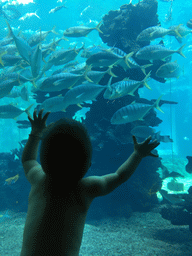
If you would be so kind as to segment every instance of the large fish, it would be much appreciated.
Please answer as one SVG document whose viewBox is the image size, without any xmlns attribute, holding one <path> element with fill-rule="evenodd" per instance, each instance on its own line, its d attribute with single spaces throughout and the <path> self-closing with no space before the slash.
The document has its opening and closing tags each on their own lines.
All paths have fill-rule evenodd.
<svg viewBox="0 0 192 256">
<path fill-rule="evenodd" d="M 80 104 L 84 102 L 92 100 L 96 100 L 96 97 L 107 87 L 105 86 L 104 86 L 96 84 L 86 82 L 86 83 L 80 85 L 73 88 L 66 93 L 64 97 L 64 101 L 66 105 L 66 107 L 73 104 L 76 104 L 81 107 Z"/>
<path fill-rule="evenodd" d="M 143 138 L 141 139 L 151 136 L 154 141 L 155 139 L 160 142 L 173 142 L 173 140 L 169 137 L 171 136 L 162 136 L 160 135 L 160 131 L 158 132 L 154 131 L 156 130 L 148 126 L 138 126 L 134 127 L 131 131 L 131 134 L 137 136 L 135 137 Z"/>
<path fill-rule="evenodd" d="M 93 45 L 95 46 L 91 46 L 87 48 L 84 48 L 82 54 L 81 52 L 81 57 L 86 58 L 88 58 L 92 55 L 96 53 L 103 52 L 101 51 L 106 51 L 106 48 L 103 47 L 99 45 L 97 46 Z"/>
<path fill-rule="evenodd" d="M 151 89 L 147 83 L 148 82 L 146 82 L 150 75 L 150 72 L 142 81 L 128 80 L 130 79 L 126 80 L 126 79 L 122 81 L 114 83 L 115 84 L 109 85 L 108 85 L 106 90 L 104 94 L 104 98 L 107 99 L 111 100 L 122 97 L 127 95 L 131 95 L 134 96 L 134 92 L 143 84 L 144 85 L 149 89 Z"/>
<path fill-rule="evenodd" d="M 177 53 L 181 55 L 182 57 L 186 58 L 184 54 L 182 53 L 182 49 L 183 49 L 185 45 L 181 46 L 178 50 L 172 50 L 165 47 L 161 45 L 149 45 L 142 48 L 136 53 L 136 57 L 139 59 L 144 60 L 163 60 L 170 56 L 171 55 L 175 53 Z"/>
<path fill-rule="evenodd" d="M 0 98 L 6 97 L 11 91 L 12 90 L 14 86 L 18 86 L 18 84 L 19 84 L 17 80 L 13 79 L 9 79 L 1 81 L 0 86 Z"/>
<path fill-rule="evenodd" d="M 49 111 L 53 112 L 64 111 L 64 110 L 66 106 L 66 104 L 64 102 L 64 97 L 61 95 L 58 96 L 49 98 L 50 99 L 47 99 L 42 103 L 40 108 L 43 109 L 45 110 L 43 111 Z"/>
<path fill-rule="evenodd" d="M 54 65 L 56 66 L 65 64 L 75 59 L 76 56 L 78 55 L 79 51 L 83 49 L 84 45 L 81 45 L 83 46 L 77 49 L 76 50 L 76 46 L 72 49 L 62 49 L 54 51 L 50 56 L 47 62 L 43 68 L 42 73 L 43 73 L 48 70 Z"/>
<path fill-rule="evenodd" d="M 39 90 L 50 92 L 56 91 L 60 91 L 64 89 L 71 89 L 77 82 L 79 80 L 84 77 L 84 79 L 88 79 L 86 80 L 93 82 L 87 77 L 86 73 L 77 75 L 79 74 L 65 73 L 60 73 L 49 77 L 45 79 L 39 87 Z"/>
<path fill-rule="evenodd" d="M 41 30 L 38 32 L 32 35 L 28 40 L 28 44 L 32 47 L 38 44 L 44 40 L 45 40 L 45 38 L 50 34 L 48 33 L 53 33 L 57 35 L 59 34 L 55 31 L 56 26 L 55 28 L 55 26 L 51 29 L 53 30 L 45 31 L 41 31 Z"/>
<path fill-rule="evenodd" d="M 171 35 L 175 36 L 176 35 L 180 37 L 182 37 L 179 32 L 179 27 L 182 25 L 178 25 L 168 29 L 158 26 L 153 26 L 145 29 L 137 36 L 136 41 L 149 41 L 153 40 L 157 38 L 163 37 L 167 35 Z"/>
<path fill-rule="evenodd" d="M 41 49 L 42 47 L 40 43 L 39 46 L 38 44 L 34 50 L 33 51 L 30 59 L 31 71 L 34 79 L 35 78 L 39 75 L 39 74 L 41 67 L 42 57 L 42 53 Z"/>
<path fill-rule="evenodd" d="M 79 26 L 71 27 L 65 30 L 63 34 L 64 36 L 71 37 L 83 37 L 89 34 L 91 31 L 96 30 L 101 33 L 103 33 L 99 28 L 102 22 L 102 20 L 96 27 L 92 28 L 91 28 L 84 26 Z"/>
<path fill-rule="evenodd" d="M 125 52 L 118 48 L 114 47 L 113 48 L 112 46 L 111 51 L 120 56 L 125 58 L 125 61 L 122 61 L 117 64 L 121 65 L 124 69 L 125 70 L 129 69 L 127 68 L 141 69 L 144 74 L 146 75 L 145 69 L 151 66 L 153 64 L 149 64 L 141 66 L 132 58 L 132 55 L 135 53 L 133 52 L 128 53 L 130 54 L 126 54 Z"/>
<path fill-rule="evenodd" d="M 172 30 L 172 33 L 170 34 L 174 35 L 174 31 L 176 28 L 177 27 L 179 28 L 177 29 L 180 36 L 182 37 L 186 37 L 187 35 L 192 33 L 192 30 L 188 29 L 184 26 L 182 25 L 177 26 L 173 25 L 175 26 L 171 26 L 168 28 Z"/>
<path fill-rule="evenodd" d="M 162 78 L 179 78 L 181 71 L 181 70 L 178 64 L 177 65 L 177 61 L 173 61 L 175 62 L 169 62 L 160 66 L 158 70 L 156 72 L 156 76 Z"/>
<path fill-rule="evenodd" d="M 6 66 L 12 67 L 14 65 L 21 61 L 22 59 L 18 54 L 18 56 L 10 54 L 2 54 L 4 53 L 0 54 L 0 64 L 5 67 Z"/>
<path fill-rule="evenodd" d="M 14 119 L 20 115 L 25 112 L 26 113 L 29 115 L 29 111 L 33 105 L 33 104 L 29 106 L 29 107 L 25 109 L 21 109 L 16 107 L 11 104 L 7 105 L 1 105 L 0 108 L 0 118 L 5 119 Z"/>
<path fill-rule="evenodd" d="M 102 51 L 94 54 L 89 57 L 86 61 L 87 66 L 98 67 L 107 67 L 119 64 L 123 62 L 129 67 L 129 65 L 127 59 L 129 58 L 130 54 L 132 55 L 132 53 L 126 54 L 128 55 L 122 56 L 110 50 L 108 51 Z"/>
<path fill-rule="evenodd" d="M 15 42 L 17 49 L 22 58 L 29 64 L 30 64 L 30 60 L 32 52 L 32 48 L 30 46 L 27 42 L 27 41 L 22 38 L 18 36 L 15 36 L 7 20 L 6 22 L 8 27 L 9 33 L 13 38 Z"/>
<path fill-rule="evenodd" d="M 155 108 L 162 112 L 164 112 L 160 109 L 159 104 L 159 102 L 162 96 L 161 96 L 155 101 L 156 102 L 152 105 L 141 103 L 134 103 L 126 106 L 122 108 L 115 112 L 111 119 L 111 124 L 124 124 L 129 122 L 133 122 L 139 120 L 143 121 L 143 117 L 152 109 Z"/>
</svg>

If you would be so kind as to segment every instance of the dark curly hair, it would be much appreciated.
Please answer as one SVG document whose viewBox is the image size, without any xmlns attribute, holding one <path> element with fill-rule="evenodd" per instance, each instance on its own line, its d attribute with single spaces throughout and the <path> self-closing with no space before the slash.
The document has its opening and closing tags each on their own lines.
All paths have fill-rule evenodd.
<svg viewBox="0 0 192 256">
<path fill-rule="evenodd" d="M 67 179 L 71 178 L 74 180 L 79 181 L 85 175 L 89 168 L 91 164 L 92 152 L 92 147 L 90 137 L 86 128 L 83 124 L 79 122 L 72 119 L 62 118 L 54 123 L 52 126 L 46 128 L 44 132 L 42 137 L 42 141 L 40 149 L 40 160 L 42 168 L 49 178 L 54 178 L 58 177 L 56 172 L 64 172 Z"/>
</svg>

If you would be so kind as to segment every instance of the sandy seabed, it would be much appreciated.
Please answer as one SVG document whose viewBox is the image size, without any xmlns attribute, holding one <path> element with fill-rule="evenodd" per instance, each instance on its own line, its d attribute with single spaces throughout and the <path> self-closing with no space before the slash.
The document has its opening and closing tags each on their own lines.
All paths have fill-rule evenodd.
<svg viewBox="0 0 192 256">
<path fill-rule="evenodd" d="M 163 219 L 159 213 L 150 212 L 146 213 L 135 212 L 129 219 L 123 218 L 117 218 L 104 219 L 96 221 L 92 221 L 85 225 L 83 239 L 79 256 L 114 256 L 119 255 L 124 256 L 192 256 L 192 235 L 189 231 L 188 226 L 174 226 L 168 221 Z M 0 223 L 0 256 L 19 256 L 21 250 L 24 225 L 26 217 L 26 213 L 18 213 Z"/>
</svg>

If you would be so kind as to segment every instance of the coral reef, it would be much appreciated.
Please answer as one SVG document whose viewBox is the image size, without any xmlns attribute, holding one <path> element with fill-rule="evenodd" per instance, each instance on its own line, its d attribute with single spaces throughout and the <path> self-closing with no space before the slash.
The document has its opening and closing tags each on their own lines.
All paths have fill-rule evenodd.
<svg viewBox="0 0 192 256">
<path fill-rule="evenodd" d="M 190 186 L 188 190 L 188 194 L 180 194 L 176 196 L 181 200 L 183 200 L 179 205 L 175 204 L 176 205 L 167 205 L 162 208 L 160 212 L 163 218 L 169 220 L 170 220 L 173 225 L 189 225 L 189 229 L 191 233 L 192 231 L 192 186 Z M 192 157 L 187 156 L 187 159 L 190 161 L 186 164 L 185 168 L 188 173 L 191 173 L 191 168 L 192 170 L 191 164 L 192 166 L 191 160 L 192 162 Z"/>
<path fill-rule="evenodd" d="M 167 205 L 162 208 L 160 212 L 161 216 L 165 219 L 168 220 L 170 220 L 173 225 L 189 225 L 189 229 L 191 233 L 192 231 L 192 186 L 191 186 L 188 191 L 189 194 L 179 194 L 180 198 L 184 199 L 183 204 L 184 205 Z"/>
<path fill-rule="evenodd" d="M 105 43 L 109 46 L 114 47 L 114 46 L 122 50 L 127 53 L 133 52 L 135 53 L 141 48 L 145 46 L 150 44 L 150 41 L 137 42 L 136 39 L 139 33 L 143 30 L 149 27 L 158 25 L 160 24 L 157 13 L 158 3 L 156 0 L 144 0 L 138 2 L 140 3 L 133 5 L 132 3 L 121 6 L 119 10 L 111 11 L 103 17 L 103 23 L 100 28 L 103 33 L 99 34 L 104 43 Z M 155 61 L 152 67 L 146 69 L 146 73 L 151 72 L 151 77 L 160 82 L 165 82 L 165 80 L 161 78 L 156 77 L 156 72 L 159 67 L 165 62 L 162 61 Z M 141 81 L 144 77 L 141 70 L 137 69 L 128 69 L 125 75 L 131 79 L 140 80 L 138 77 L 141 77 Z M 134 60 L 140 65 L 145 65 L 151 63 L 148 61 L 144 61 L 138 59 L 133 55 Z"/>
</svg>

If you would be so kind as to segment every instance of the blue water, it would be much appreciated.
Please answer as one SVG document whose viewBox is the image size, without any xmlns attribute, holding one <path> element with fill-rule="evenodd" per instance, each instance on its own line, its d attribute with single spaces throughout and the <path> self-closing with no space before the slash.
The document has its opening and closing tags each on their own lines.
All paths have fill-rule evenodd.
<svg viewBox="0 0 192 256">
<path fill-rule="evenodd" d="M 157 151 L 165 162 L 168 169 L 174 167 L 178 172 L 191 181 L 192 177 L 185 172 L 186 156 L 192 156 L 191 144 L 192 140 L 191 128 L 192 124 L 192 86 L 191 82 L 192 54 L 192 35 L 188 34 L 181 42 L 186 45 L 183 51 L 186 59 L 176 54 L 172 56 L 172 61 L 177 61 L 182 70 L 180 77 L 176 79 L 168 79 L 165 84 L 152 79 L 148 83 L 152 90 L 141 87 L 138 91 L 140 97 L 148 100 L 156 99 L 163 94 L 163 100 L 178 102 L 173 105 L 166 104 L 161 107 L 164 113 L 156 111 L 156 115 L 162 122 L 154 127 L 156 132 L 160 131 L 162 135 L 168 135 L 173 139 L 173 143 L 161 143 Z M 26 40 L 37 31 L 50 31 L 55 25 L 56 34 L 50 33 L 43 43 L 49 43 L 53 38 L 58 39 L 62 37 L 63 31 L 70 27 L 83 25 L 89 27 L 95 27 L 110 10 L 119 10 L 120 6 L 130 3 L 129 1 L 117 0 L 111 1 L 75 0 L 66 2 L 66 7 L 54 13 L 48 14 L 50 10 L 65 3 L 48 0 L 37 0 L 32 3 L 18 3 L 14 6 L 21 14 L 20 18 L 8 20 L 15 35 L 23 36 Z M 23 113 L 15 119 L 0 119 L 0 158 L 1 162 L 0 179 L 2 199 L 0 206 L 0 211 L 4 212 L 0 219 L 0 224 L 10 216 L 6 213 L 9 209 L 18 212 L 27 212 L 28 196 L 30 189 L 23 172 L 21 162 L 21 141 L 27 139 L 32 128 L 19 129 L 16 121 L 27 120 L 27 114 Z M 100 104 L 95 107 L 94 103 L 86 105 L 81 117 L 76 118 L 86 124 L 91 135 L 94 149 L 92 166 L 89 171 L 88 175 L 104 175 L 115 171 L 131 153 L 133 149 L 130 134 L 126 134 L 126 129 L 110 126 L 110 119 L 114 113 L 112 109 L 103 108 Z M 131 177 L 129 185 L 123 185 L 110 195 L 94 202 L 87 219 L 99 219 L 118 216 L 117 210 L 113 212 L 114 208 L 119 209 L 129 201 L 133 211 L 151 211 L 150 207 L 146 209 L 141 202 L 149 203 L 150 199 L 145 197 L 146 193 L 140 189 L 145 183 L 147 192 L 158 179 L 159 163 L 147 158 L 140 166 L 138 170 L 138 176 Z M 173 0 L 172 5 L 172 17 L 171 21 L 166 21 L 166 15 L 170 13 L 171 2 L 159 1 L 157 14 L 162 27 L 167 28 L 173 25 L 186 24 L 188 20 L 192 19 L 191 12 L 192 5 L 191 1 Z M 67 41 L 62 41 L 57 49 L 63 48 L 67 49 L 75 46 L 80 47 L 84 44 L 85 49 L 90 46 L 97 45 L 109 48 L 102 40 L 97 31 L 93 31 L 85 37 L 72 37 Z M 31 82 L 26 84 L 30 92 L 29 103 L 20 98 L 11 98 L 5 97 L 0 99 L 0 105 L 13 104 L 25 110 L 29 105 L 34 104 L 30 111 L 31 115 L 38 105 L 45 99 L 39 94 L 38 102 L 33 97 Z M 78 116 L 79 107 L 74 106 L 66 113 L 54 113 L 53 118 L 54 122 L 62 116 L 74 117 Z M 173 37 L 166 36 L 163 40 L 166 47 L 173 49 L 177 49 L 182 45 Z M 5 18 L 1 14 L 0 19 L 0 39 L 5 38 L 8 32 Z M 19 173 L 20 177 L 17 181 L 5 187 L 5 180 Z M 47 77 L 62 66 L 57 66 L 45 73 Z M 34 15 L 24 20 L 20 19 L 27 13 L 36 13 L 38 17 Z M 75 58 L 80 63 L 86 60 L 79 55 Z M 156 196 L 151 201 L 157 205 L 161 205 Z M 5 6 L 12 1 L 0 1 L 1 6 Z M 103 100 L 101 94 L 96 101 L 102 104 Z M 143 170 L 150 172 L 147 177 L 143 174 Z M 105 115 L 106 109 L 109 111 L 102 120 L 102 111 Z M 133 0 L 132 3 L 137 5 L 138 1 Z M 1 66 L 0 73 L 4 71 L 4 67 Z M 178 159 L 182 160 L 176 165 Z M 159 43 L 159 38 L 155 43 Z M 154 170 L 155 175 L 151 175 Z M 116 101 L 113 106 L 115 108 Z"/>
</svg>

